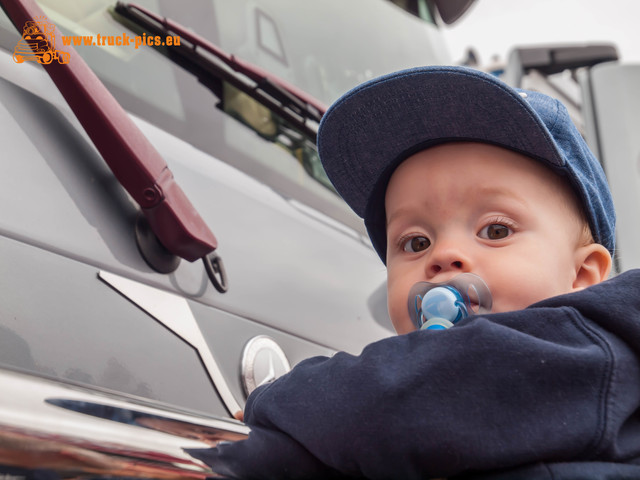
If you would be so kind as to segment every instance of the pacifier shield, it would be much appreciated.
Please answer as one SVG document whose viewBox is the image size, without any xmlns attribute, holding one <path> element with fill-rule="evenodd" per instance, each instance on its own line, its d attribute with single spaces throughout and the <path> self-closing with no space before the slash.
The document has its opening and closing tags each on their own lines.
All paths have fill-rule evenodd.
<svg viewBox="0 0 640 480">
<path fill-rule="evenodd" d="M 417 329 L 426 329 L 431 330 L 448 328 L 462 319 L 475 314 L 489 313 L 492 306 L 492 299 L 488 286 L 479 276 L 469 273 L 463 273 L 446 282 L 438 283 L 420 282 L 412 287 L 409 294 L 408 305 L 410 316 Z"/>
</svg>

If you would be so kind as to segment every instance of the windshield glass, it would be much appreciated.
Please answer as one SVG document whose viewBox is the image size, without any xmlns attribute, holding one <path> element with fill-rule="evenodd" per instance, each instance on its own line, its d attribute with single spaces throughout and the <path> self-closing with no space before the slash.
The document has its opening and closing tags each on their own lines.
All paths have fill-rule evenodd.
<svg viewBox="0 0 640 480">
<path fill-rule="evenodd" d="M 332 215 L 331 208 L 343 209 L 342 201 L 333 192 L 317 158 L 314 144 L 285 128 L 279 118 L 225 84 L 220 83 L 218 97 L 189 72 L 170 61 L 171 46 L 166 46 L 163 53 L 147 45 L 134 43 L 134 25 L 119 23 L 113 1 L 40 0 L 39 3 L 50 21 L 56 24 L 65 38 L 57 39 L 57 48 L 63 52 L 66 44 L 73 46 L 127 110 L 220 159 L 254 176 L 287 196 L 300 200 Z M 409 66 L 447 62 L 447 58 L 438 30 L 429 18 L 423 19 L 387 0 L 356 0 L 294 1 L 268 0 L 192 0 L 186 3 L 167 0 L 140 0 L 137 4 L 185 26 L 231 54 L 273 73 L 328 105 L 344 92 L 368 78 Z M 1 11 L 0 20 L 3 26 L 2 47 L 12 52 L 20 36 Z"/>
</svg>

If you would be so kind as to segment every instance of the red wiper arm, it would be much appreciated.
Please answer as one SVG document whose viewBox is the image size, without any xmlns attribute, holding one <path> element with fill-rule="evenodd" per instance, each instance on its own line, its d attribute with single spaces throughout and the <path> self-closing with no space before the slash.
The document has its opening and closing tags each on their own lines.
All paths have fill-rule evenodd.
<svg viewBox="0 0 640 480">
<path fill-rule="evenodd" d="M 70 55 L 69 63 L 63 64 L 54 61 L 44 67 L 48 73 L 117 179 L 140 206 L 153 231 L 165 248 L 175 255 L 190 261 L 205 257 L 217 247 L 217 240 L 176 182 L 165 161 L 99 79 L 72 47 L 63 46 Z M 2 0 L 2 7 L 20 33 L 26 21 L 34 21 L 46 18 L 45 14 L 33 0 Z"/>
<path fill-rule="evenodd" d="M 181 40 L 186 40 L 194 46 L 202 49 L 212 54 L 233 70 L 244 75 L 268 91 L 268 83 L 278 88 L 280 92 L 285 92 L 291 100 L 299 104 L 304 113 L 318 122 L 326 110 L 327 106 L 299 88 L 271 73 L 224 51 L 204 38 L 176 22 L 172 20 L 158 15 L 136 4 L 125 4 L 118 2 L 115 10 L 121 13 L 134 10 L 163 27 L 166 33 L 172 33 L 180 36 Z"/>
</svg>

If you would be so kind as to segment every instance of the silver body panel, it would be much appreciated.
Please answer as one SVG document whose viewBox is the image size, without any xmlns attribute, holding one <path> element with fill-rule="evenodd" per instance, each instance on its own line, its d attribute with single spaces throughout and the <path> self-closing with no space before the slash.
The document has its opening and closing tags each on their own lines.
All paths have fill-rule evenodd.
<svg viewBox="0 0 640 480">
<path fill-rule="evenodd" d="M 637 209 L 640 204 L 640 126 L 640 64 L 621 64 L 612 62 L 595 66 L 584 83 L 590 94 L 585 110 L 585 115 L 591 128 L 588 137 L 591 148 L 598 152 L 605 166 L 605 170 L 611 187 L 618 218 L 617 231 L 617 249 L 616 260 L 621 271 L 640 267 L 640 216 Z"/>
</svg>

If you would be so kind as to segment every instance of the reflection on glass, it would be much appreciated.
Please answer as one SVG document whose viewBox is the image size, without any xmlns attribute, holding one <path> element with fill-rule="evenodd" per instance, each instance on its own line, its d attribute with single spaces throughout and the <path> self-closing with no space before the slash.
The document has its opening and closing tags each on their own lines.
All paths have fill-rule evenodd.
<svg viewBox="0 0 640 480">
<path fill-rule="evenodd" d="M 223 88 L 222 110 L 226 113 L 235 118 L 264 138 L 279 146 L 295 158 L 309 175 L 330 190 L 335 191 L 322 166 L 315 144 L 299 132 L 293 128 L 284 120 L 268 108 L 233 86 L 224 81 Z"/>
</svg>

